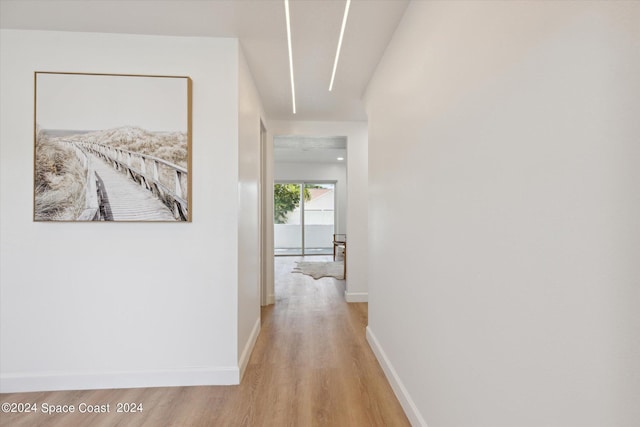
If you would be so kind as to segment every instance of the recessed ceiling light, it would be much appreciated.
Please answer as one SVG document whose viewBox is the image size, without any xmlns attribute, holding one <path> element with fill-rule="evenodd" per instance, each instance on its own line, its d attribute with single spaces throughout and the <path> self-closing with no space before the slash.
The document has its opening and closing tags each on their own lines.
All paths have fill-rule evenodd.
<svg viewBox="0 0 640 427">
<path fill-rule="evenodd" d="M 335 75 L 339 58 L 341 47 L 342 42 L 345 28 L 348 14 L 351 0 L 347 0 L 346 2 L 344 14 L 338 44 L 334 63 L 332 75 L 329 88 L 329 91 L 332 91 Z"/>
<path fill-rule="evenodd" d="M 343 161 L 345 159 L 342 157 L 337 157 L 338 162 L 339 161 Z"/>
<path fill-rule="evenodd" d="M 284 0 L 285 6 L 285 10 L 287 30 L 288 48 L 289 56 L 290 74 L 291 84 L 292 98 L 293 114 L 296 114 L 295 91 L 294 79 L 293 66 L 292 51 L 291 32 L 290 19 L 289 8 L 289 4 L 288 0 Z"/>
</svg>

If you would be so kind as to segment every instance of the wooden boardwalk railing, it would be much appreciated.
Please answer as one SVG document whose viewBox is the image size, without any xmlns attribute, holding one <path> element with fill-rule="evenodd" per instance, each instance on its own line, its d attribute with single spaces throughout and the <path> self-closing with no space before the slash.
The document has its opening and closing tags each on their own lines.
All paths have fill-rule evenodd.
<svg viewBox="0 0 640 427">
<path fill-rule="evenodd" d="M 72 142 L 65 140 L 61 141 L 74 150 L 77 157 L 87 171 L 86 177 L 85 196 L 85 207 L 77 219 L 79 221 L 99 221 L 102 219 L 100 207 L 102 203 L 102 196 L 97 184 L 98 180 L 93 165 L 85 152 L 83 151 Z"/>
<path fill-rule="evenodd" d="M 90 152 L 109 164 L 115 169 L 123 172 L 133 180 L 152 193 L 171 209 L 175 218 L 183 221 L 189 218 L 187 197 L 188 191 L 188 173 L 186 169 L 162 159 L 153 156 L 95 143 L 71 141 L 73 145 L 80 150 Z M 95 186 L 95 180 L 90 180 Z"/>
</svg>

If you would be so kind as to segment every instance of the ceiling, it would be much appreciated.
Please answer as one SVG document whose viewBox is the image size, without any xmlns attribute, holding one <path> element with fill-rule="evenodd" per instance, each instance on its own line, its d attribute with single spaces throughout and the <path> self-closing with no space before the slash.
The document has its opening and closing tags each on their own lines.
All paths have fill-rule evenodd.
<svg viewBox="0 0 640 427">
<path fill-rule="evenodd" d="M 276 165 L 283 162 L 296 163 L 341 163 L 346 164 L 347 150 L 346 151 L 347 140 L 346 136 L 326 137 L 292 136 L 274 136 L 274 161 Z M 344 160 L 337 160 L 341 158 Z"/>
<path fill-rule="evenodd" d="M 297 115 L 292 113 L 291 93 L 284 4 L 283 0 L 56 0 L 0 0 L 0 28 L 184 36 L 231 37 L 239 39 L 263 102 L 268 119 L 289 120 L 367 120 L 362 97 L 369 80 L 405 10 L 409 0 L 352 0 L 333 90 L 328 90 L 346 0 L 290 0 L 290 12 L 295 80 Z"/>
</svg>

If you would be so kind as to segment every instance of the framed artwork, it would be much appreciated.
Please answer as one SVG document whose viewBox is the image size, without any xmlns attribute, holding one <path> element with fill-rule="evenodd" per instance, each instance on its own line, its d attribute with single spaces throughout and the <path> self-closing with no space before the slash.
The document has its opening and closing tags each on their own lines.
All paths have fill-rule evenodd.
<svg viewBox="0 0 640 427">
<path fill-rule="evenodd" d="M 34 169 L 34 221 L 82 221 L 191 222 L 191 78 L 182 76 L 165 76 L 44 72 L 35 72 Z"/>
</svg>

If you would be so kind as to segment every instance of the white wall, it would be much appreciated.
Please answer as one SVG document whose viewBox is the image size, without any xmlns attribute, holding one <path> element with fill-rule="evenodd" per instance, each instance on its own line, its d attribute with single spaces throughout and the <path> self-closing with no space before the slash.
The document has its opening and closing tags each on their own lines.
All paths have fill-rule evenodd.
<svg viewBox="0 0 640 427">
<path fill-rule="evenodd" d="M 239 175 L 238 238 L 238 344 L 239 364 L 243 374 L 260 329 L 260 216 L 259 196 L 260 186 L 260 122 L 264 114 L 260 98 L 244 55 L 240 49 L 239 60 Z"/>
<path fill-rule="evenodd" d="M 640 2 L 411 2 L 368 88 L 370 205 L 369 312 L 368 337 L 414 425 L 455 426 L 640 426 L 640 222 L 640 55 Z"/>
<path fill-rule="evenodd" d="M 236 383 L 238 379 L 238 176 L 238 40 L 2 30 L 0 40 L 1 129 L 0 258 L 0 358 L 2 391 L 96 388 Z M 193 222 L 189 224 L 127 223 L 32 223 L 34 70 L 141 74 L 184 75 L 193 78 Z"/>
<path fill-rule="evenodd" d="M 299 182 L 304 180 L 313 181 L 336 181 L 336 203 L 335 208 L 337 211 L 335 227 L 336 227 L 336 233 L 346 233 L 347 227 L 347 165 L 344 163 L 310 163 L 276 162 L 274 165 L 274 177 L 275 181 L 295 181 Z"/>
<path fill-rule="evenodd" d="M 282 121 L 272 120 L 268 126 L 269 144 L 267 155 L 273 168 L 273 137 L 285 135 L 318 136 L 347 136 L 347 192 L 346 227 L 348 234 L 347 276 L 345 297 L 348 302 L 367 301 L 367 276 L 368 240 L 367 230 L 368 224 L 367 194 L 366 189 L 368 184 L 367 159 L 368 147 L 367 122 L 324 122 Z M 273 274 L 273 265 L 269 262 L 267 272 L 267 290 L 269 303 L 274 301 Z M 266 223 L 273 224 L 273 187 L 264 192 L 268 203 Z M 263 248 L 267 256 L 273 256 L 273 229 L 271 228 Z M 274 179 L 274 173 L 270 170 L 267 174 L 267 179 Z"/>
</svg>

